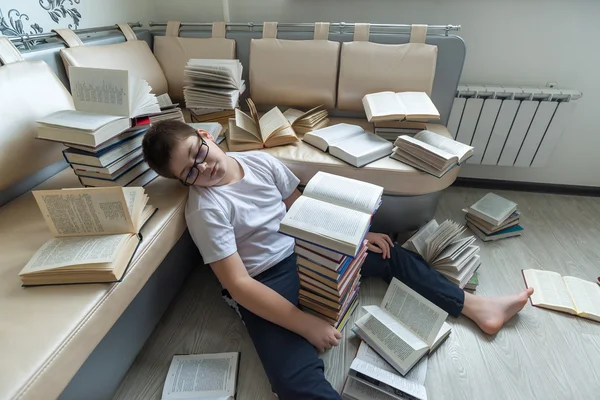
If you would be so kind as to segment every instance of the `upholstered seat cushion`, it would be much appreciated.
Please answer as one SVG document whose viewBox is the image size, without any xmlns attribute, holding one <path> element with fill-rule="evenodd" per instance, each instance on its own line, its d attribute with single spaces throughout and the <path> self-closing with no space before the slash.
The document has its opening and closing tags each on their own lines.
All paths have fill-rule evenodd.
<svg viewBox="0 0 600 400">
<path fill-rule="evenodd" d="M 354 167 L 301 141 L 291 145 L 268 148 L 261 150 L 271 154 L 283 162 L 301 180 L 301 184 L 305 184 L 319 171 L 323 171 L 369 182 L 383 186 L 385 194 L 398 195 L 421 195 L 440 191 L 451 185 L 457 177 L 459 168 L 454 168 L 443 177 L 439 179 L 393 159 L 386 157 L 361 168 Z M 330 125 L 343 122 L 360 125 L 366 130 L 372 130 L 372 125 L 362 119 L 338 118 L 330 118 Z M 442 135 L 451 137 L 446 127 L 436 124 L 428 124 L 427 129 Z M 219 146 L 227 152 L 227 145 L 225 141 Z"/>
<path fill-rule="evenodd" d="M 0 398 L 53 399 L 59 395 L 92 351 L 127 307 L 184 232 L 186 227 L 183 212 L 188 190 L 175 181 L 158 178 L 145 187 L 152 205 L 159 208 L 142 230 L 143 240 L 135 255 L 130 268 L 121 282 L 108 284 L 90 284 L 36 287 L 22 287 L 18 274 L 37 249 L 51 237 L 31 192 L 29 192 L 0 208 L 0 252 L 2 259 L 0 266 L 0 353 L 2 360 L 0 364 Z M 38 189 L 51 189 L 80 186 L 73 172 L 69 167 L 42 184 Z"/>
</svg>

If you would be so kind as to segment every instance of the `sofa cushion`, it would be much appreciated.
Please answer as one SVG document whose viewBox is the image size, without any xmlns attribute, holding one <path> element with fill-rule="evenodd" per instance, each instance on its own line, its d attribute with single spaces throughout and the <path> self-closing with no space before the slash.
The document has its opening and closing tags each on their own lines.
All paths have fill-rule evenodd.
<svg viewBox="0 0 600 400">
<path fill-rule="evenodd" d="M 143 239 L 122 281 L 118 283 L 22 287 L 18 274 L 37 249 L 52 236 L 30 191 L 0 208 L 0 252 L 2 256 L 0 267 L 0 351 L 2 358 L 0 365 L 0 398 L 56 399 L 83 363 L 140 290 L 184 232 L 186 228 L 183 211 L 187 198 L 187 189 L 177 182 L 159 177 L 145 187 L 150 203 L 159 209 L 142 229 Z M 80 186 L 72 170 L 67 168 L 35 189 L 54 189 Z"/>
<path fill-rule="evenodd" d="M 421 195 L 440 191 L 451 185 L 457 177 L 459 168 L 455 168 L 439 179 L 396 160 L 386 157 L 360 168 L 355 167 L 314 147 L 300 141 L 290 145 L 267 148 L 261 150 L 269 153 L 283 162 L 300 180 L 302 184 L 306 184 L 318 171 L 322 171 L 370 182 L 384 187 L 384 193 L 391 195 Z M 363 119 L 345 118 L 330 118 L 330 125 L 344 122 L 361 126 L 366 130 L 372 129 L 372 125 Z M 445 136 L 452 137 L 445 126 L 434 124 L 427 124 L 427 129 Z M 228 150 L 225 140 L 219 145 L 224 151 Z"/>
<path fill-rule="evenodd" d="M 258 105 L 272 105 L 311 108 L 322 104 L 327 108 L 331 109 L 335 108 L 338 63 L 340 43 L 327 40 L 329 29 L 329 25 L 325 23 L 316 23 L 314 40 L 284 40 L 276 38 L 276 23 L 265 22 L 263 30 L 263 39 L 251 39 L 249 68 L 250 94 L 253 101 Z"/>
<path fill-rule="evenodd" d="M 0 191 L 4 190 L 35 172 L 61 160 L 63 146 L 57 143 L 35 139 L 36 135 L 35 120 L 55 111 L 74 108 L 70 94 L 49 66 L 44 61 L 23 61 L 19 52 L 6 37 L 0 37 L 0 57 L 5 65 L 0 67 L 0 171 Z"/>
<path fill-rule="evenodd" d="M 70 29 L 54 29 L 60 38 L 66 43 L 67 48 L 59 50 L 68 75 L 70 65 L 75 66 L 126 70 L 147 81 L 152 88 L 152 93 L 158 95 L 168 93 L 168 85 L 164 74 L 159 64 L 147 43 L 142 40 L 138 40 L 128 24 L 118 24 L 127 41 L 122 43 L 94 46 L 85 46 Z"/>
<path fill-rule="evenodd" d="M 341 51 L 339 82 L 337 101 L 337 109 L 348 111 L 364 111 L 362 100 L 365 94 L 383 91 L 424 91 L 430 96 L 435 75 L 437 59 L 437 46 L 425 44 L 426 26 L 420 25 L 414 25 L 411 31 L 410 43 L 396 45 L 373 43 L 368 41 L 369 35 L 368 24 L 356 24 L 354 42 L 343 43 Z"/>
<path fill-rule="evenodd" d="M 184 71 L 186 65 L 189 59 L 201 58 L 206 59 L 234 59 L 236 54 L 236 44 L 234 39 L 225 39 L 225 25 L 222 21 L 213 23 L 212 38 L 185 38 L 179 37 L 180 21 L 168 21 L 167 28 L 165 36 L 154 36 L 154 53 L 167 79 L 170 97 L 175 101 L 183 101 Z"/>
</svg>

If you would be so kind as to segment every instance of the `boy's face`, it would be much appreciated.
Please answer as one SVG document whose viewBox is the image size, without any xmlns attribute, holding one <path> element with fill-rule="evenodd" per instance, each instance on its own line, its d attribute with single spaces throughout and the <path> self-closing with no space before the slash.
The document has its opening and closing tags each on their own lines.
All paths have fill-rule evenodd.
<svg viewBox="0 0 600 400">
<path fill-rule="evenodd" d="M 198 130 L 196 135 L 188 137 L 185 141 L 177 142 L 171 154 L 170 167 L 174 175 L 184 184 L 203 187 L 217 186 L 226 174 L 228 165 L 226 155 L 218 146 L 214 141 L 214 138 L 207 132 L 203 130 Z"/>
</svg>

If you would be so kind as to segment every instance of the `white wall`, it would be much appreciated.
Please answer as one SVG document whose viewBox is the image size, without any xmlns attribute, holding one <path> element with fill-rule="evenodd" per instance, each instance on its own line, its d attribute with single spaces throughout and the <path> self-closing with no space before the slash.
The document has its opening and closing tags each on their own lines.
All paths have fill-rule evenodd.
<svg viewBox="0 0 600 400">
<path fill-rule="evenodd" d="M 36 24 L 44 33 L 56 28 L 65 28 L 71 26 L 72 30 L 100 26 L 110 25 L 120 22 L 129 22 L 146 21 L 153 12 L 154 4 L 152 0 L 47 0 L 0 0 L 0 34 L 11 36 L 16 32 L 25 34 L 36 33 Z M 57 18 L 58 22 L 52 20 L 51 13 Z"/>
<path fill-rule="evenodd" d="M 493 83 L 511 85 L 544 85 L 548 82 L 558 82 L 559 87 L 576 89 L 583 92 L 572 121 L 556 151 L 551 165 L 542 169 L 469 165 L 461 167 L 461 176 L 483 178 L 580 185 L 600 186 L 600 131 L 595 122 L 600 111 L 600 79 L 596 68 L 600 63 L 600 1 L 591 0 L 322 0 L 229 0 L 231 22 L 262 22 L 267 20 L 283 22 L 307 22 L 322 21 L 341 22 L 458 24 L 463 26 L 458 34 L 466 41 L 467 55 L 461 82 L 477 84 Z M 153 0 L 155 4 L 155 20 L 178 19 L 182 21 L 199 21 L 208 22 L 222 19 L 222 2 L 218 0 Z"/>
</svg>

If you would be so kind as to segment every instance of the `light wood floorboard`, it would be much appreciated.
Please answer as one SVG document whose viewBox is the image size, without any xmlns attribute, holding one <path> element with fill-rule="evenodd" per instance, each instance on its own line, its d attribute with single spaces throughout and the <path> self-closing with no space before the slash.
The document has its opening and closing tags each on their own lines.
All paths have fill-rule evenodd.
<svg viewBox="0 0 600 400">
<path fill-rule="evenodd" d="M 600 324 L 561 313 L 533 307 L 528 303 L 518 316 L 509 322 L 502 331 L 493 337 L 483 333 L 466 317 L 447 319 L 453 329 L 451 335 L 430 358 L 426 383 L 429 399 L 558 399 L 597 399 L 600 392 Z M 484 296 L 504 295 L 524 289 L 521 268 L 545 269 L 594 281 L 600 274 L 600 198 L 552 195 L 533 193 L 494 191 L 520 204 L 524 236 L 491 243 L 479 242 L 482 265 L 479 270 L 480 284 L 476 294 Z M 120 386 L 114 399 L 160 399 L 164 379 L 173 354 L 242 351 L 237 400 L 266 399 L 274 398 L 258 357 L 240 319 L 221 299 L 219 283 L 208 267 L 199 267 L 192 275 L 155 330 Z M 359 342 L 347 326 L 340 346 L 322 355 L 326 365 L 326 377 L 338 391 L 341 387 Z M 482 197 L 488 191 L 465 188 L 449 188 L 444 192 L 436 214 L 438 223 L 447 218 L 463 222 L 461 209 Z M 361 287 L 361 305 L 379 304 L 387 287 L 381 280 L 366 280 Z M 358 308 L 349 324 L 364 314 Z"/>
</svg>

